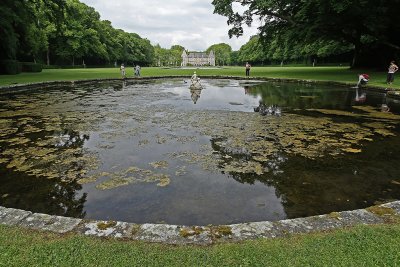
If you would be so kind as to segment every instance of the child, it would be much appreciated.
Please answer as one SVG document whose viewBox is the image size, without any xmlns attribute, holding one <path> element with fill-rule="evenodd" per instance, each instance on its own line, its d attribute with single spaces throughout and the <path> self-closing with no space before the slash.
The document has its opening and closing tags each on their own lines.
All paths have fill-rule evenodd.
<svg viewBox="0 0 400 267">
<path fill-rule="evenodd" d="M 358 82 L 356 86 L 357 88 L 361 85 L 366 85 L 368 83 L 369 79 L 369 75 L 367 74 L 361 74 L 360 73 Z"/>
</svg>

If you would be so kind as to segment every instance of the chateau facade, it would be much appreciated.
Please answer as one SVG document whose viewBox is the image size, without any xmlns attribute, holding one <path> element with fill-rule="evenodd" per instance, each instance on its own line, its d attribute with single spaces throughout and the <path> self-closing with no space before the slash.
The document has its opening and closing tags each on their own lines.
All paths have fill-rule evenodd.
<svg viewBox="0 0 400 267">
<path fill-rule="evenodd" d="M 182 53 L 182 66 L 189 66 L 187 65 L 196 66 L 215 66 L 215 55 L 213 51 L 212 51 L 208 54 L 204 52 L 188 52 L 188 53 L 184 50 Z"/>
</svg>

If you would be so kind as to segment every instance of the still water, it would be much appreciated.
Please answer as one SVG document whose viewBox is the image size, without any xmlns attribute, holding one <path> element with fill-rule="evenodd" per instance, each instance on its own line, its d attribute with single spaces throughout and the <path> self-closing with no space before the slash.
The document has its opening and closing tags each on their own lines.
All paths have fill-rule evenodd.
<svg viewBox="0 0 400 267">
<path fill-rule="evenodd" d="M 0 205 L 52 214 L 94 219 L 117 220 L 139 223 L 164 223 L 193 225 L 224 224 L 300 217 L 365 207 L 375 204 L 400 198 L 400 173 L 399 102 L 381 93 L 366 92 L 352 88 L 294 83 L 223 80 L 201 80 L 202 88 L 191 88 L 189 80 L 169 80 L 85 83 L 52 86 L 45 88 L 25 88 L 0 92 Z"/>
</svg>

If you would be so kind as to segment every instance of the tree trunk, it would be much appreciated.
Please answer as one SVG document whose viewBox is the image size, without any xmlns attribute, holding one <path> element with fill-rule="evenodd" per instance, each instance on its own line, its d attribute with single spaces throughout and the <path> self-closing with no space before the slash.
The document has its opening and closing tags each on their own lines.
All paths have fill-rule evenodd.
<svg viewBox="0 0 400 267">
<path fill-rule="evenodd" d="M 47 64 L 49 67 L 50 63 L 50 48 L 48 47 L 46 55 L 47 57 Z"/>
<path fill-rule="evenodd" d="M 72 66 L 76 65 L 75 64 L 74 61 L 75 63 L 75 59 L 73 55 L 72 60 Z"/>
<path fill-rule="evenodd" d="M 361 48 L 361 44 L 359 43 L 355 43 L 355 47 L 353 57 L 351 64 L 351 68 L 353 68 L 357 67 L 359 58 L 359 56 Z"/>
<path fill-rule="evenodd" d="M 358 56 L 359 50 L 358 52 L 357 47 L 354 52 L 352 61 L 351 66 L 351 68 L 354 68 L 356 66 L 358 58 Z"/>
</svg>

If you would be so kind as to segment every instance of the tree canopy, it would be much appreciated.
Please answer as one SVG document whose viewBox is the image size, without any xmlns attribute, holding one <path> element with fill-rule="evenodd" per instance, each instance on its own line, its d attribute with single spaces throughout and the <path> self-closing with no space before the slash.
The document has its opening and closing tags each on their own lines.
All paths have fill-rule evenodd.
<svg viewBox="0 0 400 267">
<path fill-rule="evenodd" d="M 17 59 L 22 60 L 71 65 L 80 64 L 113 64 L 117 62 L 133 63 L 147 65 L 152 63 L 154 55 L 154 49 L 149 40 L 145 39 L 134 33 L 128 33 L 122 30 L 113 28 L 111 22 L 101 20 L 98 11 L 77 0 L 33 0 L 29 1 L 19 0 L 5 0 L 0 3 L 0 59 Z"/>
<path fill-rule="evenodd" d="M 396 22 L 397 12 L 400 8 L 400 0 L 359 0 L 355 1 L 341 0 L 335 1 L 313 0 L 306 1 L 300 0 L 287 0 L 283 1 L 267 0 L 213 0 L 214 12 L 227 17 L 227 21 L 231 28 L 228 33 L 230 37 L 243 35 L 243 24 L 251 25 L 255 19 L 259 19 L 261 23 L 259 36 L 262 42 L 277 47 L 273 44 L 279 44 L 280 53 L 286 53 L 301 45 L 303 49 L 302 54 L 311 56 L 330 47 L 334 46 L 331 54 L 337 53 L 350 48 L 354 53 L 352 66 L 356 66 L 363 62 L 359 58 L 360 53 L 367 53 L 373 50 L 379 51 L 384 46 L 387 53 L 379 55 L 386 59 L 399 54 L 400 48 L 400 26 Z M 239 4 L 246 8 L 243 13 L 236 12 L 234 7 Z M 298 47 L 295 51 L 300 51 Z"/>
<path fill-rule="evenodd" d="M 232 50 L 231 46 L 225 43 L 218 43 L 220 44 L 215 44 L 210 46 L 206 51 L 208 53 L 210 53 L 210 51 L 213 51 L 215 55 L 216 63 L 218 65 L 230 65 L 231 63 L 231 58 L 230 56 L 232 52 Z"/>
</svg>

